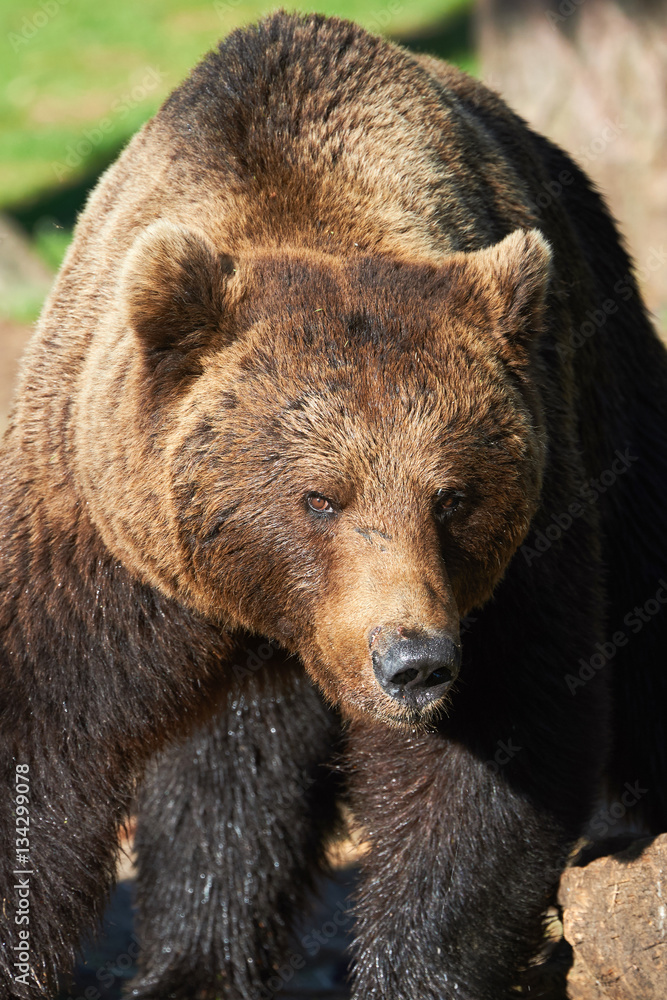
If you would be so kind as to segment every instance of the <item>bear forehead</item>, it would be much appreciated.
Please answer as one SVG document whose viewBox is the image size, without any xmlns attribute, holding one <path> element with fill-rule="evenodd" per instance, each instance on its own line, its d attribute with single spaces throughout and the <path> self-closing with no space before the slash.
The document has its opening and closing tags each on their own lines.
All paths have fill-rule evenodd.
<svg viewBox="0 0 667 1000">
<path fill-rule="evenodd" d="M 297 312 L 317 318 L 323 312 L 330 318 L 345 318 L 347 331 L 358 339 L 374 338 L 378 324 L 384 324 L 382 339 L 410 337 L 413 341 L 420 329 L 433 324 L 444 310 L 457 313 L 471 322 L 488 322 L 489 314 L 483 310 L 484 299 L 470 280 L 462 290 L 459 275 L 445 267 L 439 267 L 429 261 L 409 261 L 383 256 L 370 256 L 363 253 L 341 256 L 299 247 L 293 251 L 272 252 L 267 251 L 238 259 L 239 281 L 247 288 L 246 301 L 250 315 L 258 317 Z"/>
<path fill-rule="evenodd" d="M 370 455 L 377 465 L 390 466 L 400 459 L 407 473 L 413 464 L 440 474 L 448 455 L 487 452 L 500 461 L 500 450 L 519 457 L 530 431 L 530 418 L 518 388 L 495 350 L 492 332 L 483 328 L 484 318 L 446 269 L 385 259 L 341 258 L 301 250 L 237 258 L 234 278 L 242 289 L 235 298 L 232 342 L 224 338 L 206 357 L 203 375 L 190 390 L 188 427 L 200 427 L 227 459 L 288 454 L 296 465 L 316 459 L 341 469 Z"/>
<path fill-rule="evenodd" d="M 465 420 L 469 433 L 489 420 L 498 420 L 498 408 L 505 410 L 515 394 L 511 381 L 505 377 L 502 367 L 473 347 L 434 324 L 430 329 L 403 327 L 396 317 L 392 323 L 370 311 L 332 314 L 326 310 L 302 312 L 292 308 L 283 315 L 276 314 L 248 327 L 230 347 L 223 348 L 208 361 L 205 391 L 213 404 L 240 417 L 243 410 L 279 418 L 295 427 L 305 421 L 330 420 L 388 426 L 401 423 L 433 432 L 444 424 Z M 521 407 L 514 406 L 508 413 L 521 414 Z"/>
<path fill-rule="evenodd" d="M 382 343 L 346 332 L 344 319 L 338 323 L 323 317 L 317 331 L 304 330 L 293 315 L 288 330 L 277 330 L 275 323 L 258 326 L 236 344 L 213 359 L 199 387 L 194 390 L 202 427 L 228 456 L 247 462 L 251 455 L 289 459 L 294 468 L 317 461 L 322 471 L 343 472 L 350 462 L 360 469 L 371 461 L 376 468 L 395 468 L 399 479 L 419 468 L 421 475 L 440 476 L 444 468 L 469 462 L 472 453 L 479 462 L 483 451 L 495 462 L 502 461 L 501 452 L 520 457 L 531 420 L 523 407 L 512 402 L 515 392 L 511 383 L 498 382 L 464 350 L 445 364 L 426 352 L 404 344 Z"/>
<path fill-rule="evenodd" d="M 403 394 L 402 387 L 424 396 L 447 394 L 448 388 L 475 390 L 503 383 L 502 367 L 484 340 L 484 326 L 492 326 L 482 298 L 473 287 L 463 290 L 446 269 L 382 258 L 343 259 L 304 251 L 298 254 L 271 254 L 237 261 L 238 280 L 243 289 L 236 315 L 237 377 L 241 383 L 264 375 L 278 381 L 281 375 L 296 386 L 303 380 L 305 392 L 316 387 L 326 392 L 344 389 L 351 379 L 359 390 L 367 382 L 372 390 L 382 380 L 384 392 Z M 450 384 L 456 371 L 464 374 L 468 386 Z"/>
</svg>

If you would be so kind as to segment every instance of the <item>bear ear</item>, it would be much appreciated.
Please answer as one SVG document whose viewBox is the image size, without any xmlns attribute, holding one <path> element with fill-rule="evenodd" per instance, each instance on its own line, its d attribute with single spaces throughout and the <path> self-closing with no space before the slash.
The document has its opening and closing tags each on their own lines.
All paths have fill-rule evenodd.
<svg viewBox="0 0 667 1000">
<path fill-rule="evenodd" d="M 217 253 L 204 237 L 178 225 L 162 220 L 152 224 L 139 236 L 129 251 L 121 272 L 121 294 L 126 306 L 130 323 L 149 353 L 176 352 L 181 355 L 206 347 L 214 331 L 218 330 L 229 307 L 228 286 L 236 268 L 231 257 Z"/>
<path fill-rule="evenodd" d="M 515 348 L 521 354 L 527 350 L 543 324 L 546 298 L 551 270 L 552 252 L 548 242 L 538 229 L 514 231 L 497 244 L 484 249 L 463 255 L 468 289 L 472 283 L 475 298 L 483 300 L 485 315 L 491 323 L 495 335 L 503 340 L 510 349 Z"/>
</svg>

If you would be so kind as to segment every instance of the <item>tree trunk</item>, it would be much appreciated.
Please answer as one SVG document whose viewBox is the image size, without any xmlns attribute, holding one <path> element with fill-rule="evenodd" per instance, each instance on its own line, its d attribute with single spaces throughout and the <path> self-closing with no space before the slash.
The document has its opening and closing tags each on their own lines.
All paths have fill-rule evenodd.
<svg viewBox="0 0 667 1000">
<path fill-rule="evenodd" d="M 667 325 L 667 3 L 655 0 L 477 0 L 477 25 L 483 79 L 536 128 L 570 152 L 606 195 L 637 264 L 638 274 L 649 308 L 656 312 L 664 330 Z"/>
</svg>

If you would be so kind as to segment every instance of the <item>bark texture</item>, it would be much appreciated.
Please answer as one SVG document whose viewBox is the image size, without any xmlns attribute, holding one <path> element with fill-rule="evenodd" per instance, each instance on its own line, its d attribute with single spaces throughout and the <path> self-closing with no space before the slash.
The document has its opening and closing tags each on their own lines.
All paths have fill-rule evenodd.
<svg viewBox="0 0 667 1000">
<path fill-rule="evenodd" d="M 568 869 L 561 879 L 559 901 L 563 909 L 564 935 L 574 952 L 574 963 L 568 975 L 568 996 L 573 1000 L 664 1000 L 667 990 L 667 834 L 651 840 L 637 841 L 622 853 L 597 859 L 585 867 Z"/>
</svg>

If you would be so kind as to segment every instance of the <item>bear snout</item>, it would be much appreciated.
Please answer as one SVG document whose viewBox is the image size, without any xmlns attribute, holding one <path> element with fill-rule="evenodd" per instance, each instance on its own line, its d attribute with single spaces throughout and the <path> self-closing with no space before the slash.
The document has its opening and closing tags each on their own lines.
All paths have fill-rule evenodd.
<svg viewBox="0 0 667 1000">
<path fill-rule="evenodd" d="M 420 708 L 425 707 L 440 698 L 447 692 L 458 675 L 461 659 L 460 648 L 447 632 L 441 631 L 434 634 L 396 634 L 383 650 L 375 649 L 372 653 L 372 660 L 375 677 L 384 692 L 399 702 Z"/>
</svg>

